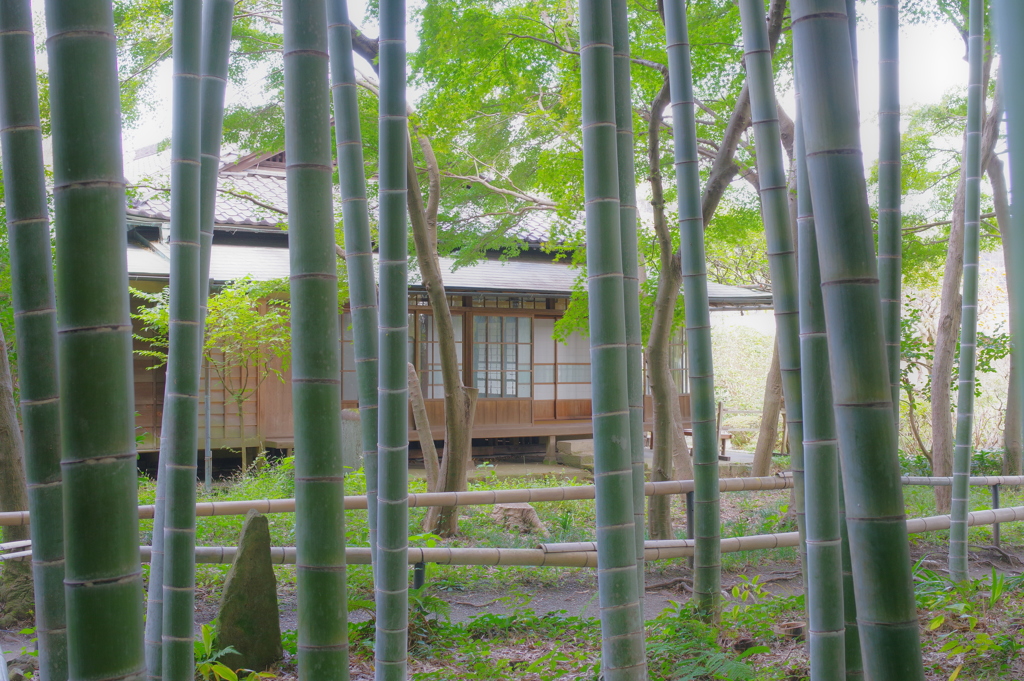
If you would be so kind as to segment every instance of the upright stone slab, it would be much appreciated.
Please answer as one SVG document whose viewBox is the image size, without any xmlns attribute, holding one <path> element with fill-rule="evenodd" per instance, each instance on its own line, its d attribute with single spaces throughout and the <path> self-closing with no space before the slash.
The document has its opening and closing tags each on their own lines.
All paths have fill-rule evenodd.
<svg viewBox="0 0 1024 681">
<path fill-rule="evenodd" d="M 239 540 L 238 551 L 225 583 L 218 620 L 218 648 L 231 646 L 239 653 L 226 655 L 219 660 L 232 669 L 265 670 L 283 657 L 275 577 L 271 562 L 269 525 L 265 516 L 252 509 L 247 515 Z"/>
</svg>

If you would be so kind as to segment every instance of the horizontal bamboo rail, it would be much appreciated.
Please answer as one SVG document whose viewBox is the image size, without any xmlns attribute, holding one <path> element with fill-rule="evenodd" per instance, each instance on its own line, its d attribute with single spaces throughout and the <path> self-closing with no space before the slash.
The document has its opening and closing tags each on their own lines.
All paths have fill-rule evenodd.
<svg viewBox="0 0 1024 681">
<path fill-rule="evenodd" d="M 493 490 L 462 492 L 409 494 L 409 507 L 487 505 L 509 503 L 557 502 L 595 499 L 595 486 L 589 485 L 549 488 Z M 262 499 L 252 500 L 216 502 L 201 502 L 196 504 L 196 516 L 246 515 L 251 509 L 263 513 L 290 513 L 295 511 L 295 499 Z M 720 490 L 724 492 L 785 489 L 792 487 L 792 478 L 788 476 L 773 476 L 748 478 L 720 478 Z M 693 480 L 647 482 L 645 492 L 649 496 L 660 495 L 683 494 L 694 491 Z M 28 512 L 0 513 L 0 526 L 23 525 L 28 524 L 30 519 Z M 345 509 L 350 510 L 366 509 L 366 496 L 345 496 Z M 151 505 L 139 506 L 139 519 L 152 519 L 155 507 Z"/>
<path fill-rule="evenodd" d="M 431 563 L 455 565 L 502 565 L 580 567 L 597 567 L 596 544 L 591 541 L 559 544 L 546 544 L 534 549 L 488 548 L 409 548 L 409 563 Z M 725 538 L 721 539 L 721 551 L 725 553 L 792 547 L 798 545 L 799 537 L 797 532 L 782 533 Z M 645 542 L 645 560 L 665 560 L 691 556 L 693 552 L 693 540 L 663 540 Z M 999 509 L 969 512 L 967 526 L 975 526 L 1024 520 L 1024 506 Z M 196 547 L 196 563 L 218 564 L 233 562 L 237 550 L 235 547 Z M 950 515 L 909 519 L 907 523 L 908 533 L 926 533 L 950 528 Z M 295 547 L 272 547 L 271 562 L 275 564 L 294 564 L 296 559 Z M 366 547 L 347 547 L 345 561 L 349 564 L 370 564 L 370 549 Z M 28 560 L 31 554 L 31 550 L 0 556 L 0 560 Z M 140 547 L 142 562 L 149 562 L 150 547 Z"/>
<path fill-rule="evenodd" d="M 989 486 L 1000 485 L 1015 486 L 1024 485 L 1024 476 L 973 476 L 969 478 L 969 484 L 973 486 Z M 952 486 L 952 477 L 934 477 L 912 476 L 903 476 L 903 484 L 912 486 L 916 485 L 931 486 Z"/>
<path fill-rule="evenodd" d="M 553 502 L 595 499 L 595 486 L 587 485 L 566 487 L 409 494 L 409 507 L 487 505 L 513 503 Z M 246 515 L 251 509 L 263 513 L 290 513 L 295 511 L 295 499 L 260 499 L 252 500 L 196 503 L 196 515 L 200 517 L 235 515 Z M 720 491 L 727 492 L 790 489 L 793 485 L 792 477 L 787 474 L 767 477 L 723 478 L 719 480 Z M 646 496 L 684 494 L 694 491 L 693 480 L 646 482 L 645 491 Z M 998 485 L 1017 486 L 1024 485 L 1024 476 L 984 476 L 970 478 L 970 484 L 976 486 L 991 486 Z M 952 477 L 923 477 L 903 476 L 904 485 L 948 486 L 952 484 Z M 27 525 L 30 521 L 30 514 L 26 511 L 0 513 L 0 527 Z M 366 496 L 345 496 L 345 510 L 366 510 Z M 153 519 L 155 506 L 142 504 L 139 508 L 139 519 Z"/>
</svg>

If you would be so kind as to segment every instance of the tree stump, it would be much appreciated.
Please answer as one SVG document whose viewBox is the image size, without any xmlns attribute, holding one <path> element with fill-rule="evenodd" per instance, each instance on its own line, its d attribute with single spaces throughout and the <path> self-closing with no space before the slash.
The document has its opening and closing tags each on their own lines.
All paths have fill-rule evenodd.
<svg viewBox="0 0 1024 681">
<path fill-rule="evenodd" d="M 511 503 L 507 504 L 495 504 L 490 517 L 504 527 L 511 530 L 518 530 L 525 533 L 531 533 L 535 532 L 543 536 L 548 536 L 549 532 L 540 519 L 534 507 L 528 503 Z"/>
</svg>

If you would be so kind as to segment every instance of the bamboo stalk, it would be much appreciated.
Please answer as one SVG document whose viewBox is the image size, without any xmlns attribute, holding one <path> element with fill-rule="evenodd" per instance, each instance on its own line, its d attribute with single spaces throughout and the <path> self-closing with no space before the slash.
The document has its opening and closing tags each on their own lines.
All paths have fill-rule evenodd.
<svg viewBox="0 0 1024 681">
<path fill-rule="evenodd" d="M 787 431 L 794 482 L 794 498 L 799 532 L 805 533 L 804 510 L 804 480 L 802 402 L 801 389 L 797 270 L 794 237 L 791 231 L 788 186 L 782 153 L 781 136 L 775 92 L 771 53 L 762 0 L 739 0 L 744 47 L 744 57 L 751 100 L 751 118 L 754 132 L 762 216 L 764 223 L 772 288 L 778 350 L 786 414 Z M 806 583 L 806 548 L 800 547 L 801 561 Z"/>
<path fill-rule="evenodd" d="M 1021 3 L 1004 0 L 993 0 L 992 6 L 995 19 L 992 24 L 995 31 L 1001 58 L 1000 84 L 1005 99 L 1009 160 L 1011 171 L 1010 193 L 1013 198 L 1010 208 L 1010 221 L 1007 232 L 1013 236 L 1004 247 L 1009 249 L 1008 263 L 1013 263 L 1014 276 L 1008 277 L 1008 287 L 1012 287 L 1012 291 L 1008 297 L 1010 302 L 1010 328 L 1014 337 L 1019 337 L 1024 326 L 1024 277 L 1015 274 L 1024 270 L 1024 172 L 1020 172 L 1024 167 L 1024 43 L 1021 39 L 1021 27 L 1024 23 L 1024 7 Z M 1015 343 L 1013 348 L 1015 365 L 1024 368 L 1024 343 Z M 1018 409 L 1024 408 L 1024 380 L 1016 380 L 1016 388 Z M 1015 167 L 1018 171 L 1016 175 L 1011 172 Z"/>
<path fill-rule="evenodd" d="M 142 580 L 138 550 L 137 493 L 132 366 L 132 343 L 126 262 L 125 191 L 122 158 L 118 75 L 112 5 L 108 0 L 47 1 L 46 6 L 51 116 L 53 134 L 57 301 L 60 311 L 58 335 L 65 552 L 65 590 L 68 633 L 68 677 L 96 681 L 142 678 L 144 674 Z"/>
<path fill-rule="evenodd" d="M 39 521 L 31 526 L 31 543 L 38 548 L 32 567 L 40 681 L 64 681 L 67 677 L 67 636 L 63 587 L 64 553 L 60 454 L 61 450 L 57 366 L 57 331 L 53 272 L 40 121 L 31 4 L 29 0 L 5 0 L 0 3 L 0 133 L 16 340 L 29 510 Z"/>
<path fill-rule="evenodd" d="M 624 313 L 626 341 L 626 382 L 630 427 L 630 450 L 633 482 L 632 493 L 637 564 L 638 594 L 644 594 L 644 579 L 645 499 L 643 494 L 645 479 L 643 416 L 643 364 L 640 304 L 639 257 L 637 235 L 637 207 L 634 153 L 633 112 L 630 71 L 631 70 L 627 0 L 611 0 L 613 49 L 614 91 L 619 198 L 620 234 L 622 262 Z M 640 598 L 641 616 L 643 602 Z"/>
<path fill-rule="evenodd" d="M 378 376 L 378 338 L 377 291 L 374 279 L 373 260 L 357 93 L 352 51 L 351 24 L 348 14 L 347 0 L 328 0 L 328 41 L 330 54 L 336 142 L 350 300 L 362 438 L 363 462 L 369 502 L 368 521 L 371 549 L 376 551 L 377 521 L 376 496 L 377 492 Z"/>
<path fill-rule="evenodd" d="M 900 341 L 902 241 L 901 206 L 902 189 L 901 180 L 901 154 L 899 75 L 899 0 L 880 0 L 878 4 L 879 56 L 879 123 L 880 141 L 878 167 L 878 262 L 884 329 L 895 423 L 898 429 L 899 415 Z"/>
<path fill-rule="evenodd" d="M 592 382 L 598 551 L 598 581 L 602 629 L 602 667 L 604 678 L 611 681 L 647 678 L 640 603 L 633 496 L 634 481 L 630 440 L 630 407 L 628 391 L 627 346 L 623 289 L 614 69 L 612 4 L 610 0 L 583 0 L 579 5 L 582 96 L 582 122 L 587 241 L 587 264 Z"/>
<path fill-rule="evenodd" d="M 707 619 L 717 620 L 720 609 L 721 577 L 718 461 L 710 314 L 708 299 L 701 196 L 690 50 L 685 6 L 681 0 L 672 0 L 664 4 L 672 110 L 675 123 L 675 162 L 686 329 L 686 347 L 690 375 L 695 487 L 695 536 L 698 548 L 694 566 L 694 596 L 698 609 Z"/>
<path fill-rule="evenodd" d="M 803 115 L 803 130 L 816 226 L 838 438 L 842 466 L 858 620 L 865 676 L 876 681 L 911 681 L 923 679 L 919 629 L 913 589 L 905 514 L 899 471 L 877 271 L 860 146 L 858 108 L 845 0 L 792 0 L 794 50 Z"/>
<path fill-rule="evenodd" d="M 344 467 L 341 455 L 341 369 L 338 306 L 337 258 L 334 233 L 326 1 L 322 0 L 286 0 L 283 4 L 286 149 L 289 231 L 293 397 L 295 425 L 296 547 L 299 625 L 298 632 L 298 663 L 306 679 L 348 679 L 349 653 L 345 553 Z"/>
<path fill-rule="evenodd" d="M 147 636 L 147 672 L 151 678 L 161 677 L 164 681 L 191 681 L 195 675 L 193 650 L 195 565 L 196 444 L 198 435 L 199 376 L 201 363 L 200 258 L 199 202 L 200 196 L 201 1 L 175 0 L 173 7 L 173 103 L 171 181 L 169 344 L 161 439 L 159 476 L 164 478 L 165 508 L 162 525 L 153 529 L 163 534 L 162 583 L 151 579 L 150 590 L 162 589 L 161 616 L 159 645 Z"/>
<path fill-rule="evenodd" d="M 408 472 L 407 289 L 408 239 L 406 225 L 407 164 L 406 51 L 405 43 L 406 9 L 404 0 L 381 0 L 380 7 L 379 73 L 380 77 L 379 170 L 380 215 L 379 220 L 380 281 L 379 324 L 379 383 L 377 537 L 375 670 L 377 681 L 405 681 L 408 647 L 408 567 Z"/>
<path fill-rule="evenodd" d="M 985 93 L 983 89 L 983 53 L 984 9 L 982 0 L 971 0 L 969 6 L 969 37 L 968 42 L 969 72 L 967 122 L 964 160 L 965 207 L 961 327 L 956 422 L 956 439 L 954 452 L 950 542 L 948 562 L 950 577 L 957 581 L 967 581 L 967 530 L 964 520 L 969 506 L 969 488 L 968 483 L 972 445 L 976 354 L 980 215 L 981 135 Z"/>
<path fill-rule="evenodd" d="M 836 441 L 831 380 L 814 221 L 806 163 L 799 98 L 798 94 L 795 139 L 798 226 L 800 331 L 802 396 L 803 400 L 807 574 L 806 606 L 809 622 L 810 675 L 814 681 L 842 681 L 851 669 L 859 667 L 859 660 L 846 660 L 847 648 L 857 635 L 855 629 L 849 637 L 845 631 L 845 598 L 843 576 L 843 556 L 839 509 L 841 490 L 838 446 Z"/>
</svg>

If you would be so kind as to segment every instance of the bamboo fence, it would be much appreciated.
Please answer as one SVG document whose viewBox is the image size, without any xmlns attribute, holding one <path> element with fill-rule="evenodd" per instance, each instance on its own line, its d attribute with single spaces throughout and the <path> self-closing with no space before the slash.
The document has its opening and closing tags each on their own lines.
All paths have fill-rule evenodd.
<svg viewBox="0 0 1024 681">
<path fill-rule="evenodd" d="M 571 486 L 565 487 L 409 494 L 409 507 L 488 505 L 510 503 L 554 502 L 595 499 L 594 486 Z M 295 499 L 260 499 L 254 500 L 215 502 L 201 502 L 196 504 L 196 515 L 201 517 L 235 515 L 245 515 L 251 509 L 263 513 L 290 513 L 295 511 Z M 794 484 L 791 476 L 773 476 L 748 478 L 721 478 L 718 485 L 721 492 L 756 491 L 790 489 Z M 645 496 L 684 494 L 695 491 L 692 479 L 645 483 Z M 1024 485 L 1024 476 L 978 476 L 969 478 L 972 486 L 992 486 L 996 485 L 1017 486 Z M 903 485 L 950 486 L 952 478 L 903 476 Z M 30 524 L 30 514 L 26 511 L 0 513 L 0 527 Z M 366 496 L 345 496 L 345 510 L 367 509 Z M 153 519 L 153 505 L 141 505 L 139 509 L 139 519 Z"/>
</svg>

